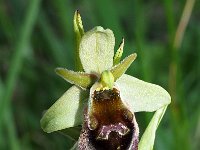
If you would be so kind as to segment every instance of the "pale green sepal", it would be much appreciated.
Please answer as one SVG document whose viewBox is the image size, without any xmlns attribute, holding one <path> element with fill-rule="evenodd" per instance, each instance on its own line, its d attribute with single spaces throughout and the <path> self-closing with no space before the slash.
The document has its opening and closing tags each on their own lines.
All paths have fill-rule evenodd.
<svg viewBox="0 0 200 150">
<path fill-rule="evenodd" d="M 129 109 L 130 111 L 135 112 L 146 111 L 151 112 L 155 111 L 164 106 L 169 104 L 171 102 L 171 98 L 167 91 L 161 87 L 157 85 L 145 82 L 134 77 L 124 74 L 116 81 L 116 83 L 118 86 L 121 94 L 120 94 L 122 99 Z"/>
<path fill-rule="evenodd" d="M 68 82 L 72 84 L 74 84 L 84 89 L 89 88 L 94 84 L 97 79 L 97 76 L 93 74 L 90 74 L 82 72 L 76 72 L 72 71 L 62 68 L 56 68 L 55 71 L 56 73 Z"/>
<path fill-rule="evenodd" d="M 120 62 L 123 52 L 124 44 L 124 38 L 123 38 L 121 43 L 116 53 L 115 54 L 113 61 L 113 65 L 115 66 L 116 65 Z"/>
<path fill-rule="evenodd" d="M 134 60 L 136 59 L 137 55 L 135 52 L 134 54 L 132 54 L 127 57 L 122 61 L 120 62 L 122 63 L 120 63 L 115 66 L 110 70 L 114 77 L 115 81 L 124 74 Z"/>
<path fill-rule="evenodd" d="M 71 127 L 77 126 L 82 124 L 83 120 L 83 111 L 85 104 L 87 101 L 87 99 L 89 91 L 85 90 L 85 91 L 80 88 L 76 86 L 73 86 L 65 92 L 46 112 L 40 121 L 42 129 L 46 132 L 49 133 L 55 131 L 60 130 Z"/>
<path fill-rule="evenodd" d="M 63 130 L 61 130 L 58 132 L 65 136 L 69 138 L 74 141 L 77 141 L 80 135 L 80 132 L 82 128 L 81 126 L 77 126 L 75 127 L 67 128 Z"/>
<path fill-rule="evenodd" d="M 79 71 L 83 71 L 83 69 L 79 56 L 79 47 L 81 39 L 84 34 L 84 30 L 81 17 L 79 12 L 80 11 L 76 10 L 74 16 L 74 29 L 76 40 L 76 54 L 75 52 L 76 56 L 76 61 L 75 66 L 76 64 L 76 69 Z"/>
<path fill-rule="evenodd" d="M 141 139 L 138 146 L 139 150 L 153 150 L 154 143 L 156 131 L 161 120 L 166 110 L 167 106 L 165 106 L 156 111 L 153 117 L 150 122 L 141 138 Z"/>
<path fill-rule="evenodd" d="M 70 150 L 78 150 L 78 141 L 77 141 Z"/>
<path fill-rule="evenodd" d="M 112 31 L 108 29 L 104 30 L 102 27 L 98 26 L 88 32 L 85 33 L 81 40 L 79 52 L 79 56 L 81 60 L 82 65 L 85 71 L 85 72 L 90 73 L 100 74 L 104 71 L 110 69 L 113 65 L 114 48 L 115 40 L 114 36 Z"/>
</svg>

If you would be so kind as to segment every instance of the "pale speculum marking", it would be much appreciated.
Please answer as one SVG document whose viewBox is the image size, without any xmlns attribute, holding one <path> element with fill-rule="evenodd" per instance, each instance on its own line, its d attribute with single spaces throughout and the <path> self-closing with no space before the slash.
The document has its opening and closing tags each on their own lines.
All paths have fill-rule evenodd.
<svg viewBox="0 0 200 150">
<path fill-rule="evenodd" d="M 105 126 L 102 126 L 101 130 L 100 128 L 100 132 L 97 138 L 97 139 L 104 140 L 108 140 L 109 136 L 109 135 L 111 132 L 115 132 L 119 134 L 119 136 L 123 136 L 127 134 L 130 130 L 129 128 L 121 123 L 119 123 L 115 124 L 113 126 L 113 124 Z"/>
</svg>

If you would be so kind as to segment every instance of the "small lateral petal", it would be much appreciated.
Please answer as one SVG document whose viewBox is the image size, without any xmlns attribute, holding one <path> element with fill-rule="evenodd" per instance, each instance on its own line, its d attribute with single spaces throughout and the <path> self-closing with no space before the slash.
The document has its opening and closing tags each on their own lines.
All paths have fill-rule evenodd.
<svg viewBox="0 0 200 150">
<path fill-rule="evenodd" d="M 88 91 L 85 91 L 80 88 L 76 86 L 73 86 L 65 92 L 62 97 L 59 98 L 47 111 L 42 118 L 40 122 L 43 130 L 48 133 L 55 131 L 60 130 L 71 127 L 77 126 L 82 124 L 83 118 L 83 111 L 86 100 L 86 99 L 88 96 Z"/>
<path fill-rule="evenodd" d="M 116 53 L 115 54 L 113 62 L 114 65 L 117 65 L 120 61 L 123 53 L 124 43 L 124 38 L 123 38 L 121 43 Z"/>
<path fill-rule="evenodd" d="M 79 52 L 79 56 L 81 60 L 81 62 L 85 72 L 87 73 L 91 73 L 100 74 L 104 71 L 107 70 L 113 66 L 114 47 L 115 41 L 114 35 L 112 31 L 108 29 L 104 30 L 103 28 L 98 26 L 93 29 L 92 30 L 85 33 L 81 40 Z"/>
<path fill-rule="evenodd" d="M 120 62 L 122 63 L 120 63 L 115 66 L 110 70 L 114 77 L 115 81 L 124 74 L 129 67 L 135 59 L 136 59 L 137 55 L 135 52 L 134 54 L 132 54 L 127 57 L 122 61 Z"/>
<path fill-rule="evenodd" d="M 91 87 L 94 82 L 95 84 L 96 79 L 97 81 L 97 76 L 93 74 L 90 74 L 82 72 L 76 72 L 72 71 L 62 68 L 56 68 L 55 72 L 64 79 L 68 82 L 72 84 L 74 84 L 80 87 L 85 89 Z"/>
<path fill-rule="evenodd" d="M 157 85 L 145 82 L 134 77 L 124 74 L 116 82 L 119 87 L 121 94 L 122 100 L 124 100 L 126 102 L 127 106 L 132 112 L 136 112 L 145 111 L 150 112 L 155 111 L 164 106 L 169 104 L 171 102 L 171 98 L 167 91 L 161 87 Z"/>
</svg>

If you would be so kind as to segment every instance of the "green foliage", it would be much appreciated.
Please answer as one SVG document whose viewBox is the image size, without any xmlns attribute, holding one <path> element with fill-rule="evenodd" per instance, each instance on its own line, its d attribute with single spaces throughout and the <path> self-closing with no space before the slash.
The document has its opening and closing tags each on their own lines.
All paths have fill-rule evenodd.
<svg viewBox="0 0 200 150">
<path fill-rule="evenodd" d="M 76 49 L 73 37 L 73 14 L 76 9 L 79 9 L 84 21 L 84 28 L 88 30 L 97 25 L 112 29 L 116 37 L 116 45 L 120 45 L 120 40 L 123 36 L 126 42 L 123 52 L 123 56 L 136 52 L 138 55 L 137 61 L 129 68 L 128 73 L 140 79 L 158 84 L 168 90 L 172 96 L 172 104 L 169 106 L 156 134 L 155 149 L 162 150 L 182 150 L 199 149 L 200 134 L 199 130 L 200 110 L 199 100 L 200 94 L 199 90 L 200 86 L 199 78 L 200 74 L 200 27 L 199 19 L 200 13 L 199 9 L 200 5 L 199 1 L 196 2 L 180 47 L 175 49 L 173 43 L 177 28 L 185 5 L 185 1 L 174 1 L 170 0 L 156 1 L 134 1 L 130 0 L 124 1 L 108 1 L 104 0 L 100 1 L 82 1 L 54 0 L 39 2 L 39 0 L 21 1 L 23 0 L 1 0 L 0 5 L 0 109 L 0 128 L 0 149 L 4 150 L 8 149 L 45 150 L 68 149 L 74 144 L 75 140 L 56 133 L 47 136 L 40 128 L 39 121 L 42 115 L 42 111 L 50 107 L 60 95 L 71 86 L 54 74 L 54 68 L 58 66 L 72 69 L 75 65 L 73 57 Z M 151 114 L 140 113 L 136 113 L 137 120 L 139 121 L 140 130 L 142 134 L 151 118 Z"/>
</svg>

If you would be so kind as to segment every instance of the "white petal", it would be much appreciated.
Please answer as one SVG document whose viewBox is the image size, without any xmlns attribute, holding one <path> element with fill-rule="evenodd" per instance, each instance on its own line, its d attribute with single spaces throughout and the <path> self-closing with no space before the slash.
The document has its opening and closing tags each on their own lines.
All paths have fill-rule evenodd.
<svg viewBox="0 0 200 150">
<path fill-rule="evenodd" d="M 121 76 L 116 82 L 119 88 L 121 95 L 122 100 L 123 100 L 129 109 L 133 112 L 147 111 L 150 112 L 154 111 L 170 103 L 171 99 L 171 98 L 167 91 L 161 87 L 157 85 L 145 82 L 134 77 L 125 74 Z"/>
<path fill-rule="evenodd" d="M 81 40 L 80 47 L 79 55 L 81 60 L 81 62 L 86 73 L 95 73 L 100 74 L 105 70 L 107 70 L 111 68 L 113 64 L 114 49 L 115 39 L 112 31 L 108 29 L 105 30 L 101 27 L 96 27 L 90 31 L 85 33 Z"/>
<path fill-rule="evenodd" d="M 88 97 L 88 91 L 84 91 L 78 87 L 77 86 L 73 86 L 65 92 L 62 97 L 59 98 L 46 112 L 41 120 L 41 125 L 44 131 L 49 133 L 50 132 L 51 132 L 63 129 L 75 126 L 82 124 L 83 118 L 83 114 L 84 104 L 86 101 L 86 97 Z"/>
</svg>

